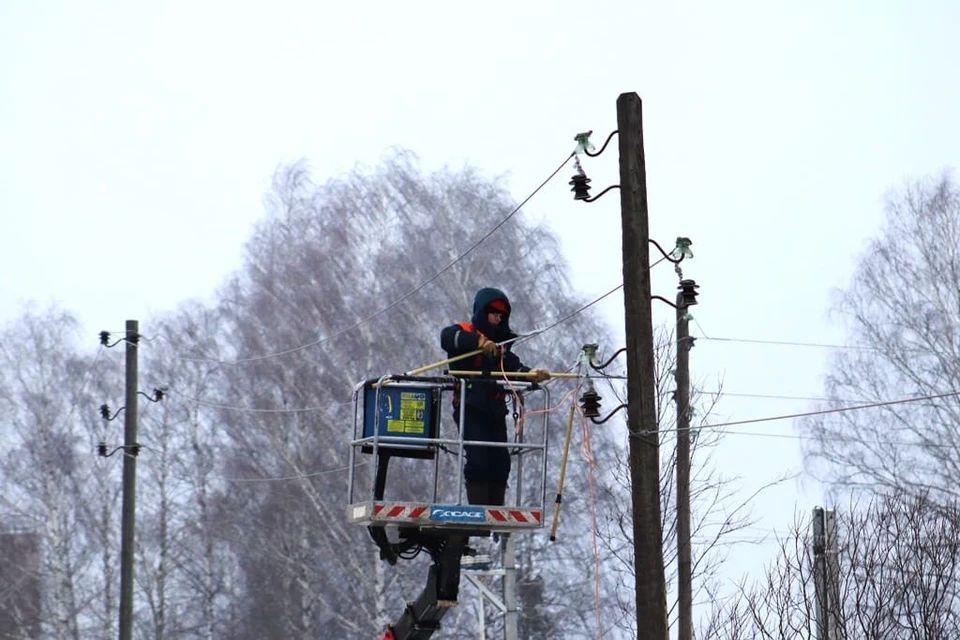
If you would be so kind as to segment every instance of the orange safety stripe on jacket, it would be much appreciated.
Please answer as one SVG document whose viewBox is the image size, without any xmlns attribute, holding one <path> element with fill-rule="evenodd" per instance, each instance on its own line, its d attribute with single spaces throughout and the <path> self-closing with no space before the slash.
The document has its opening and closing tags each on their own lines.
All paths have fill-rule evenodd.
<svg viewBox="0 0 960 640">
<path fill-rule="evenodd" d="M 460 322 L 459 325 L 463 330 L 477 334 L 486 337 L 482 332 L 475 328 L 473 324 L 468 322 Z M 483 354 L 477 354 L 472 360 L 474 366 L 477 370 L 481 370 L 483 365 Z M 456 390 L 453 396 L 453 403 L 455 407 L 459 405 L 459 380 L 455 387 Z M 505 393 L 501 392 L 491 392 L 490 395 L 492 398 L 501 399 L 505 397 Z"/>
<path fill-rule="evenodd" d="M 478 334 L 483 336 L 483 333 L 478 330 L 474 327 L 472 323 L 466 322 L 460 322 L 459 326 L 465 331 Z M 478 354 L 471 359 L 475 367 L 479 370 L 482 366 L 483 358 L 482 354 Z"/>
</svg>

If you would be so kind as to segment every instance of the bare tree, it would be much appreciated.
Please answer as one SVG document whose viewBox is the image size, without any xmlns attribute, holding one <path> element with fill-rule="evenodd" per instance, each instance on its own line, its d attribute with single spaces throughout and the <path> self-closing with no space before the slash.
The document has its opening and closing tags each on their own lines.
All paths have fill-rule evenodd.
<svg viewBox="0 0 960 640">
<path fill-rule="evenodd" d="M 211 639 L 225 633 L 231 616 L 228 602 L 233 599 L 232 578 L 236 571 L 236 562 L 217 534 L 226 519 L 220 511 L 221 495 L 228 489 L 223 480 L 221 447 L 224 437 L 215 410 L 197 401 L 214 393 L 219 381 L 209 365 L 195 356 L 214 358 L 218 355 L 218 313 L 195 303 L 186 303 L 175 313 L 150 323 L 152 338 L 141 342 L 141 380 L 145 388 L 160 394 L 161 401 L 147 404 L 141 411 L 141 439 L 144 445 L 139 483 L 138 552 L 137 576 L 143 610 L 137 621 L 142 633 L 158 639 L 188 635 Z"/>
<path fill-rule="evenodd" d="M 516 310 L 510 324 L 519 329 L 542 327 L 572 315 L 586 303 L 572 294 L 556 239 L 546 228 L 527 225 L 504 190 L 469 171 L 422 174 L 411 155 L 399 153 L 385 160 L 380 168 L 315 185 L 300 165 L 279 172 L 267 201 L 269 214 L 250 241 L 245 267 L 220 293 L 226 348 L 238 362 L 220 369 L 224 382 L 216 403 L 260 411 L 221 410 L 231 441 L 226 473 L 237 478 L 276 480 L 233 484 L 227 497 L 235 518 L 232 543 L 246 574 L 250 616 L 241 623 L 260 637 L 291 637 L 323 632 L 339 638 L 374 634 L 403 609 L 403 601 L 422 589 L 425 569 L 414 563 L 375 572 L 376 551 L 363 529 L 344 525 L 344 478 L 352 416 L 351 387 L 364 378 L 405 371 L 439 359 L 438 328 L 468 317 L 474 291 L 491 284 L 507 289 Z M 569 615 L 572 590 L 592 607 L 594 589 L 580 577 L 568 579 L 557 557 L 593 555 L 578 536 L 560 547 L 524 542 L 525 566 L 536 567 L 521 584 L 543 584 L 543 618 Z M 586 312 L 551 330 L 550 339 L 533 338 L 516 347 L 527 363 L 565 370 L 576 358 L 583 343 L 598 340 L 607 330 Z M 468 249 L 508 216 L 509 220 L 476 252 Z M 570 582 L 563 599 L 552 594 L 555 585 Z M 588 519 L 570 519 L 570 526 L 590 527 Z M 565 426 L 558 417 L 554 427 L 559 434 Z"/>
<path fill-rule="evenodd" d="M 490 284 L 506 289 L 515 306 L 511 324 L 520 331 L 549 328 L 516 344 L 526 364 L 568 370 L 587 341 L 610 345 L 609 331 L 571 289 L 556 237 L 546 227 L 528 223 L 503 188 L 469 170 L 423 174 L 412 155 L 399 152 L 375 168 L 316 185 L 301 164 L 279 171 L 267 200 L 267 215 L 250 240 L 244 265 L 218 292 L 215 308 L 188 302 L 175 313 L 148 323 L 155 338 L 142 343 L 141 381 L 145 388 L 170 387 L 165 401 L 142 410 L 138 517 L 136 628 L 144 637 L 264 638 L 373 636 L 424 586 L 425 558 L 396 567 L 383 566 L 365 530 L 345 524 L 345 486 L 355 383 L 366 378 L 405 371 L 439 359 L 438 328 L 468 317 L 474 291 Z M 90 409 L 119 396 L 121 367 L 116 363 L 86 383 L 95 359 L 70 353 L 76 324 L 68 314 L 27 315 L 0 340 L 0 403 L 13 428 L 4 431 L 11 454 L 0 461 L 0 475 L 10 488 L 0 500 L 4 511 L 28 519 L 43 542 L 41 627 L 46 638 L 112 637 L 116 618 L 119 458 L 98 459 L 92 455 L 101 440 L 113 449 L 119 436 Z M 556 544 L 534 535 L 519 536 L 520 590 L 525 634 L 591 638 L 621 614 L 616 597 L 631 546 L 620 505 L 630 489 L 618 482 L 617 459 L 623 448 L 623 428 L 578 422 L 581 443 L 593 442 L 589 455 L 573 454 L 565 488 L 563 528 Z M 391 474 L 394 491 L 426 496 L 429 483 L 408 465 Z M 720 535 L 734 528 L 743 516 L 735 508 L 717 535 L 702 546 L 697 575 L 707 578 Z M 725 496 L 725 482 L 707 471 L 697 479 L 705 506 Z M 548 427 L 558 443 L 567 423 L 567 411 L 549 413 Z M 454 614 L 453 634 L 475 632 L 475 619 Z M 560 446 L 549 451 L 549 481 L 556 482 Z M 553 381 L 553 400 L 577 390 Z M 663 485 L 672 487 L 670 460 L 666 462 Z"/>
<path fill-rule="evenodd" d="M 712 453 L 722 436 L 711 430 L 701 432 L 696 426 L 706 424 L 719 395 L 705 395 L 693 388 L 691 398 L 693 431 L 691 492 L 693 571 L 696 596 L 707 595 L 715 588 L 716 575 L 726 556 L 731 535 L 752 525 L 750 506 L 754 496 L 736 498 L 738 478 L 722 475 L 713 464 Z M 655 328 L 657 416 L 661 431 L 661 469 L 660 474 L 662 526 L 664 537 L 664 560 L 669 588 L 675 584 L 677 572 L 676 489 L 676 407 L 674 401 L 675 337 L 670 327 Z M 611 575 L 619 601 L 619 610 L 613 625 L 625 633 L 635 633 L 635 606 L 623 597 L 631 592 L 634 579 L 633 543 L 629 509 L 619 506 L 615 497 L 629 491 L 629 470 L 625 452 L 625 429 L 621 422 L 613 420 L 594 429 L 612 430 L 620 434 L 619 455 L 614 466 L 599 477 L 599 490 L 607 494 L 614 508 L 601 515 L 601 544 L 604 553 L 614 559 Z M 616 360 L 612 360 L 603 373 L 614 373 L 607 377 L 604 396 L 611 393 L 608 412 L 624 401 L 625 392 L 618 380 Z M 669 620 L 675 622 L 677 613 L 675 598 L 668 609 Z"/>
<path fill-rule="evenodd" d="M 838 512 L 838 601 L 828 614 L 838 620 L 838 636 L 847 640 L 926 639 L 957 637 L 960 632 L 960 596 L 956 588 L 960 559 L 960 503 L 940 504 L 924 497 L 904 492 L 895 495 L 873 497 L 866 505 L 851 504 L 847 511 Z M 764 581 L 753 585 L 742 585 L 740 596 L 719 608 L 699 638 L 746 638 L 797 639 L 817 637 L 816 620 L 817 599 L 813 571 L 813 541 L 806 521 L 800 521 L 782 538 L 780 556 L 768 570 Z"/>
<path fill-rule="evenodd" d="M 98 380 L 91 380 L 96 360 L 75 354 L 77 322 L 71 315 L 55 308 L 42 311 L 31 308 L 0 334 L 0 409 L 4 418 L 4 454 L 0 462 L 0 480 L 5 488 L 0 500 L 0 513 L 14 517 L 23 529 L 38 536 L 40 547 L 40 624 L 43 636 L 61 639 L 98 637 L 114 607 L 105 592 L 115 571 L 103 516 L 109 518 L 108 508 L 115 503 L 116 493 L 105 481 L 107 472 L 95 456 L 96 443 L 103 433 L 92 399 L 94 392 L 102 392 L 109 374 L 97 372 Z"/>
<path fill-rule="evenodd" d="M 960 188 L 949 175 L 911 183 L 888 197 L 885 229 L 868 245 L 850 285 L 836 296 L 835 310 L 848 326 L 848 348 L 834 353 L 826 383 L 827 409 L 913 398 L 919 401 L 814 417 L 802 422 L 802 428 L 814 437 L 805 450 L 812 470 L 829 483 L 850 487 L 866 485 L 881 491 L 904 490 L 948 498 L 957 496 L 954 479 L 960 470 L 960 396 L 955 395 L 960 389 Z"/>
<path fill-rule="evenodd" d="M 40 562 L 41 552 L 39 535 L 29 530 L 19 530 L 15 521 L 8 519 L 0 524 L 0 638 L 7 638 L 19 640 L 31 640 L 40 638 L 40 619 L 41 585 Z"/>
</svg>

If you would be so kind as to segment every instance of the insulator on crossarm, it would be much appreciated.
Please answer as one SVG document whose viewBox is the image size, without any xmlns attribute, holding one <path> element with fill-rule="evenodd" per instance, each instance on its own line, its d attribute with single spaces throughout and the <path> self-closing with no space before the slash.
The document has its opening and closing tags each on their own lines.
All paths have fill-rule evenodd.
<svg viewBox="0 0 960 640">
<path fill-rule="evenodd" d="M 599 345 L 595 343 L 591 343 L 583 345 L 582 350 L 582 362 L 588 366 L 592 366 L 598 364 L 597 355 Z"/>
</svg>

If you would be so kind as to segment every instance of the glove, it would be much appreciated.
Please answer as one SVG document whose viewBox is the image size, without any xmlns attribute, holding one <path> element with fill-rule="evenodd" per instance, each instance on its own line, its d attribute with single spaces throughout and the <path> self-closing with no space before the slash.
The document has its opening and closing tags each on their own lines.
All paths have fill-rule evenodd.
<svg viewBox="0 0 960 640">
<path fill-rule="evenodd" d="M 551 378 L 551 374 L 548 370 L 541 368 L 535 368 L 530 370 L 531 378 L 534 382 L 538 383 L 543 382 Z"/>
<path fill-rule="evenodd" d="M 486 355 L 490 357 L 495 357 L 499 355 L 500 349 L 499 345 L 495 342 L 481 335 L 478 342 L 478 346 L 484 353 Z"/>
</svg>

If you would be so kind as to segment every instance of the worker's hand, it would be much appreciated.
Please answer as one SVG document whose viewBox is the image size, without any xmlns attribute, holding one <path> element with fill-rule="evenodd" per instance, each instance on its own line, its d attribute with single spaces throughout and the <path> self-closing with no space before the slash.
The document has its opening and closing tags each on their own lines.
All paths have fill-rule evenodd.
<svg viewBox="0 0 960 640">
<path fill-rule="evenodd" d="M 534 382 L 538 383 L 543 382 L 551 378 L 551 374 L 548 370 L 541 368 L 535 368 L 530 370 L 531 378 Z"/>
<path fill-rule="evenodd" d="M 487 356 L 494 357 L 498 356 L 500 352 L 500 348 L 497 343 L 481 335 L 479 338 L 478 346 Z"/>
</svg>

